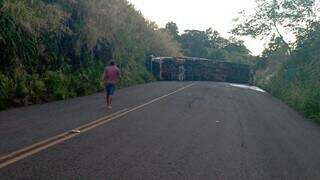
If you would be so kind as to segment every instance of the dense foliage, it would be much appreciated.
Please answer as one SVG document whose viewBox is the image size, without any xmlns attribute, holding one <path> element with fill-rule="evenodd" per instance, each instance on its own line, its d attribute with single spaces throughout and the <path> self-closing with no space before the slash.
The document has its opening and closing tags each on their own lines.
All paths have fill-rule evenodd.
<svg viewBox="0 0 320 180">
<path fill-rule="evenodd" d="M 317 24 L 312 28 L 308 34 L 304 36 L 299 38 L 297 47 L 293 53 L 284 64 L 278 74 L 272 78 L 270 84 L 267 86 L 271 93 L 281 98 L 287 102 L 301 112 L 303 112 L 307 117 L 320 121 L 320 58 L 319 54 L 320 44 L 320 24 Z"/>
<path fill-rule="evenodd" d="M 261 36 L 263 38 L 270 39 L 268 47 L 264 51 L 256 66 L 255 83 L 262 86 L 274 95 L 280 98 L 309 118 L 314 119 L 320 122 L 320 58 L 319 54 L 320 44 L 320 35 L 319 4 L 313 0 L 257 0 L 258 6 L 254 15 L 243 17 L 240 22 L 233 31 L 236 35 L 249 35 L 253 37 Z M 288 39 L 292 40 L 289 43 Z"/>
<path fill-rule="evenodd" d="M 32 104 L 90 94 L 101 89 L 102 85 L 100 79 L 103 68 L 110 59 L 115 59 L 122 71 L 123 75 L 120 85 L 125 86 L 149 81 L 153 79 L 144 66 L 144 60 L 147 55 L 152 54 L 160 56 L 181 56 L 179 44 L 164 30 L 158 28 L 155 24 L 146 20 L 134 7 L 125 0 L 5 0 L 0 0 L 0 109 L 12 106 Z"/>
</svg>

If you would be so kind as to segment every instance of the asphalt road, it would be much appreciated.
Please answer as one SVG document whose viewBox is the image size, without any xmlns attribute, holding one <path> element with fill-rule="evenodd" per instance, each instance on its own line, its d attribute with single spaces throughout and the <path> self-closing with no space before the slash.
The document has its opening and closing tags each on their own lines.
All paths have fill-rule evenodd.
<svg viewBox="0 0 320 180">
<path fill-rule="evenodd" d="M 69 130 L 125 108 L 133 111 L 82 134 L 0 169 L 0 180 L 13 179 L 55 179 L 59 180 L 86 179 L 201 179 L 270 180 L 277 179 L 293 180 L 300 179 L 315 180 L 320 179 L 320 127 L 313 123 L 302 118 L 299 114 L 277 99 L 266 93 L 240 87 L 234 87 L 227 83 L 197 82 L 192 86 L 159 99 L 157 98 L 191 84 L 191 82 L 162 82 L 136 86 L 119 90 L 115 98 L 114 110 L 109 111 L 103 106 L 103 93 L 66 101 L 57 102 L 0 112 L 0 157 L 7 154 Z M 153 102 L 139 108 L 132 109 L 149 101 Z"/>
</svg>

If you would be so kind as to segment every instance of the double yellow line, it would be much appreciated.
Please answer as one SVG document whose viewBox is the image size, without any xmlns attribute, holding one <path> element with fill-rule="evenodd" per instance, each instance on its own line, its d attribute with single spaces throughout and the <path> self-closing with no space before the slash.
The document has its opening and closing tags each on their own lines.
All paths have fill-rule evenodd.
<svg viewBox="0 0 320 180">
<path fill-rule="evenodd" d="M 151 104 L 161 100 L 169 96 L 179 92 L 194 85 L 194 83 L 192 83 L 176 90 L 170 93 L 154 99 L 141 105 L 135 107 L 131 109 L 124 109 L 122 110 L 102 118 L 98 119 L 94 121 L 71 130 L 50 138 L 21 149 L 4 156 L 0 157 L 0 169 L 5 167 L 18 161 L 26 158 L 37 153 L 56 145 L 74 137 L 84 133 L 95 128 L 114 120 L 124 116 L 132 112 L 140 109 Z"/>
</svg>

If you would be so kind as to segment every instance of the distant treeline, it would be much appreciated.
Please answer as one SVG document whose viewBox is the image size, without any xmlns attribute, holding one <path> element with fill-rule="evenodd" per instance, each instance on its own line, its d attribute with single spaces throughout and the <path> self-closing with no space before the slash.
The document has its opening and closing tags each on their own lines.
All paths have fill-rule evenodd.
<svg viewBox="0 0 320 180">
<path fill-rule="evenodd" d="M 175 22 L 170 22 L 166 24 L 166 30 L 173 36 L 176 41 L 180 43 L 182 49 L 185 56 L 194 57 L 198 57 L 217 60 L 254 65 L 257 60 L 257 57 L 251 55 L 251 53 L 248 49 L 244 44 L 244 41 L 236 39 L 233 35 L 228 38 L 225 38 L 220 35 L 219 32 L 210 28 L 204 31 L 198 30 L 186 30 L 180 35 L 178 26 Z"/>
</svg>

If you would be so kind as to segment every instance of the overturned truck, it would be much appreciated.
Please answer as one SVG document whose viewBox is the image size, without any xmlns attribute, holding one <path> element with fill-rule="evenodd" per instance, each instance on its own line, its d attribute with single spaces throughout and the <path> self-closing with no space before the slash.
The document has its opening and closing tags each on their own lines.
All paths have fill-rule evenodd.
<svg viewBox="0 0 320 180">
<path fill-rule="evenodd" d="M 249 65 L 233 63 L 222 61 L 205 59 L 201 58 L 181 57 L 150 57 L 147 62 L 147 67 L 153 74 L 156 77 L 160 80 L 173 81 L 177 80 L 182 81 L 210 81 L 225 82 L 246 84 L 250 84 L 251 74 L 251 69 Z"/>
</svg>

